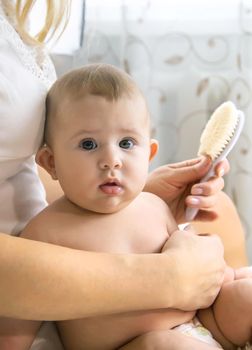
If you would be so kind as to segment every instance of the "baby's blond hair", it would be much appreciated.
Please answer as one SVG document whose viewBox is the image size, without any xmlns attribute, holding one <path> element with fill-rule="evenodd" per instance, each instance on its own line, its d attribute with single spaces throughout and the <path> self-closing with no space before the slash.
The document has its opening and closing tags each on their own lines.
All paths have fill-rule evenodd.
<svg viewBox="0 0 252 350">
<path fill-rule="evenodd" d="M 136 94 L 143 95 L 132 78 L 125 72 L 109 64 L 90 64 L 81 68 L 72 70 L 64 75 L 53 84 L 47 95 L 46 102 L 46 113 L 45 134 L 44 141 L 48 143 L 50 136 L 50 132 L 52 119 L 55 119 L 59 113 L 61 104 L 67 98 L 73 101 L 85 96 L 89 94 L 103 97 L 109 100 L 115 100 L 115 101 L 124 96 L 130 97 Z"/>
</svg>

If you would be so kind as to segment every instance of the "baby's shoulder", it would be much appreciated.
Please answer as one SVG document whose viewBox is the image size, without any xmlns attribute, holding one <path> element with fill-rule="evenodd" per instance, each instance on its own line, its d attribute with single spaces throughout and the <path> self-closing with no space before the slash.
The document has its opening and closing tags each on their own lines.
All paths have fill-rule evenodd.
<svg viewBox="0 0 252 350">
<path fill-rule="evenodd" d="M 50 206 L 48 206 L 30 220 L 26 226 L 21 233 L 21 237 L 28 239 L 43 241 L 47 241 L 46 237 L 53 221 L 54 219 L 54 215 L 52 215 L 52 211 L 50 210 Z"/>
<path fill-rule="evenodd" d="M 147 204 L 151 207 L 154 207 L 160 209 L 158 210 L 163 210 L 167 212 L 168 209 L 169 211 L 169 208 L 166 202 L 158 196 L 152 193 L 148 192 L 142 192 L 139 196 L 140 201 L 143 203 Z"/>
<path fill-rule="evenodd" d="M 166 223 L 168 233 L 172 232 L 177 228 L 177 224 L 169 207 L 165 201 L 156 195 L 152 193 L 146 192 L 142 192 L 140 198 L 142 202 L 142 207 L 146 209 L 144 214 L 148 215 L 148 214 L 157 221 L 162 221 Z"/>
<path fill-rule="evenodd" d="M 40 212 L 30 220 L 22 232 L 21 237 L 29 239 L 53 243 L 56 237 L 55 233 L 61 232 L 63 230 L 67 229 L 71 224 L 71 215 L 66 212 L 63 207 L 60 200 L 59 200 L 49 205 Z"/>
</svg>

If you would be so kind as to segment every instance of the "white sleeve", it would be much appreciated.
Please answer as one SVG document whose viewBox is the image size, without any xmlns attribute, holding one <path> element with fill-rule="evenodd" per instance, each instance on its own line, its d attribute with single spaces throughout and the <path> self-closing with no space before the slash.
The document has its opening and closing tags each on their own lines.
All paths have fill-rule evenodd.
<svg viewBox="0 0 252 350">
<path fill-rule="evenodd" d="M 23 162 L 18 172 L 13 176 L 0 183 L 0 195 L 1 199 L 0 204 L 0 231 L 3 232 L 13 234 L 18 234 L 22 230 L 29 220 L 46 206 L 45 191 L 37 172 L 37 167 L 33 156 Z"/>
</svg>

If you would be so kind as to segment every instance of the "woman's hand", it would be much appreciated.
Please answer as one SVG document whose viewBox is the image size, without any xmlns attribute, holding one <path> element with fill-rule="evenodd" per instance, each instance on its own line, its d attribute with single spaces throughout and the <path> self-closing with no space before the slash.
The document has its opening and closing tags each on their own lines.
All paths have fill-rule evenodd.
<svg viewBox="0 0 252 350">
<path fill-rule="evenodd" d="M 155 194 L 162 198 L 169 206 L 177 222 L 183 222 L 185 210 L 186 205 L 200 209 L 195 219 L 202 221 L 209 221 L 213 220 L 219 215 L 213 210 L 217 201 L 218 195 L 224 186 L 224 181 L 222 177 L 224 175 L 229 171 L 229 164 L 227 160 L 225 160 L 216 165 L 215 170 L 216 176 L 203 183 L 197 183 L 208 171 L 211 165 L 211 159 L 207 157 L 201 157 L 195 159 L 162 166 L 159 167 L 149 174 L 148 180 L 144 190 Z"/>
<path fill-rule="evenodd" d="M 189 229 L 182 231 L 177 230 L 171 235 L 162 250 L 162 253 L 166 253 L 173 257 L 171 268 L 173 272 L 173 286 L 178 286 L 170 289 L 169 297 L 173 302 L 172 307 L 188 311 L 194 310 L 207 307 L 212 304 L 218 293 L 222 285 L 226 268 L 226 264 L 224 260 L 224 251 L 222 243 L 218 236 L 214 235 L 196 235 L 194 229 Z M 175 295 L 171 295 L 172 289 Z"/>
</svg>

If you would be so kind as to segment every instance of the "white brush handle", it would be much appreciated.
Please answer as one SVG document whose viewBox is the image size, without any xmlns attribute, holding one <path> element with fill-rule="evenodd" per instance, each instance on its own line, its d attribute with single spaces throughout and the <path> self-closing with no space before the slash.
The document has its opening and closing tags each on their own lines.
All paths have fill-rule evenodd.
<svg viewBox="0 0 252 350">
<path fill-rule="evenodd" d="M 234 133 L 234 134 L 225 148 L 222 152 L 219 157 L 216 158 L 208 172 L 200 181 L 200 183 L 205 182 L 210 178 L 216 175 L 214 170 L 216 165 L 222 160 L 227 157 L 227 156 L 234 146 L 238 139 L 241 133 L 244 124 L 245 118 L 243 112 L 237 109 L 237 113 L 239 117 L 238 124 Z M 188 222 L 193 220 L 197 214 L 199 209 L 195 208 L 187 207 L 185 213 L 185 218 Z"/>
</svg>

